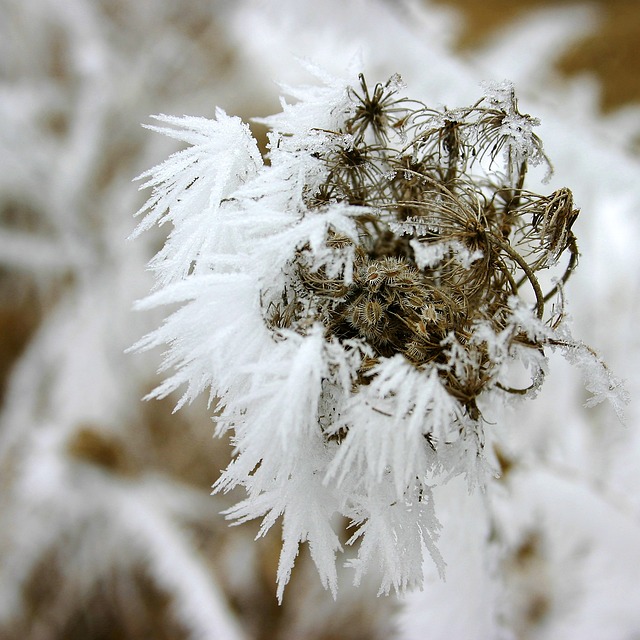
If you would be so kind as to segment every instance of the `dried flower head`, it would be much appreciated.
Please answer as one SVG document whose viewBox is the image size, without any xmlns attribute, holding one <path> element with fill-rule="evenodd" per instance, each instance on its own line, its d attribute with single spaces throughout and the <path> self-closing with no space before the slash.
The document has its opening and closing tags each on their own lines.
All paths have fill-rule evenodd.
<svg viewBox="0 0 640 640">
<path fill-rule="evenodd" d="M 487 86 L 485 96 L 469 107 L 440 110 L 401 96 L 398 76 L 370 90 L 362 74 L 356 87 L 323 76 L 326 85 L 289 90 L 297 101 L 264 121 L 270 128 L 270 164 L 264 164 L 247 126 L 219 110 L 216 120 L 160 117 L 170 128 L 156 129 L 192 145 L 144 175 L 153 191 L 141 229 L 169 219 L 174 228 L 153 264 L 162 288 L 144 304 L 177 303 L 183 306 L 138 346 L 169 345 L 165 367 L 176 371 L 153 395 L 161 397 L 186 383 L 185 402 L 207 388 L 218 403 L 217 432 L 234 431 L 235 457 L 213 488 L 218 491 L 244 486 L 248 497 L 227 514 L 240 522 L 262 516 L 261 536 L 282 516 L 283 546 L 278 575 L 280 599 L 301 543 L 307 541 L 324 585 L 335 593 L 337 586 L 336 555 L 343 550 L 332 523 L 337 512 L 350 520 L 355 531 L 348 544 L 359 543 L 357 559 L 351 561 L 357 584 L 373 562 L 380 571 L 382 593 L 422 584 L 422 552 L 426 547 L 442 572 L 445 568 L 434 543 L 439 529 L 429 488 L 440 479 L 464 473 L 472 484 L 486 481 L 496 434 L 483 421 L 481 407 L 496 398 L 532 395 L 545 377 L 547 349 L 560 348 L 574 363 L 591 368 L 587 384 L 597 402 L 608 397 L 620 411 L 625 392 L 590 348 L 572 339 L 563 321 L 563 286 L 577 265 L 578 249 L 572 227 L 579 212 L 567 187 L 543 196 L 524 188 L 529 165 L 547 161 L 532 116 L 520 114 L 511 84 Z M 521 360 L 532 375 L 529 387 L 517 387 L 510 381 L 510 363 Z"/>
<path fill-rule="evenodd" d="M 577 244 L 571 228 L 578 214 L 569 189 L 561 189 L 546 197 L 523 190 L 529 161 L 545 158 L 540 140 L 530 129 L 538 121 L 519 112 L 512 87 L 499 86 L 470 108 L 439 111 L 397 96 L 399 80 L 396 76 L 370 92 L 361 74 L 360 91 L 348 90 L 352 113 L 336 131 L 323 131 L 332 144 L 315 155 L 325 167 L 326 179 L 304 196 L 307 208 L 321 212 L 340 203 L 352 207 L 357 236 L 349 238 L 328 226 L 325 244 L 336 270 L 317 263 L 318 249 L 307 245 L 297 248 L 290 265 L 295 280 L 283 291 L 279 301 L 271 303 L 266 319 L 274 329 L 290 328 L 304 334 L 316 321 L 324 325 L 326 338 L 346 341 L 361 340 L 371 351 L 355 384 L 369 384 L 371 362 L 399 354 L 417 368 L 435 367 L 448 391 L 460 401 L 470 415 L 478 415 L 476 400 L 484 390 L 497 386 L 518 394 L 499 380 L 505 353 L 496 360 L 491 355 L 492 343 L 473 339 L 481 325 L 495 336 L 505 335 L 503 348 L 507 354 L 517 346 L 537 352 L 545 346 L 549 337 L 543 330 L 533 340 L 524 328 L 513 324 L 513 299 L 534 301 L 534 316 L 548 328 L 546 308 L 552 300 L 554 323 L 560 322 L 559 283 L 544 291 L 537 273 L 558 266 L 566 253 L 568 257 L 559 269 L 559 282 L 566 282 L 577 261 Z M 460 377 L 450 363 L 450 340 L 459 344 L 468 363 Z M 505 155 L 506 174 L 494 166 L 501 151 Z M 488 168 L 480 163 L 488 155 Z"/>
</svg>

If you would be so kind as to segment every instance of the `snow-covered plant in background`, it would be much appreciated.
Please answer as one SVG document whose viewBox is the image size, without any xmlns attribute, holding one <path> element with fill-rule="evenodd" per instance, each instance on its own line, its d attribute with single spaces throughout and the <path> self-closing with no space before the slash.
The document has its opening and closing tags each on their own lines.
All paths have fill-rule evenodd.
<svg viewBox="0 0 640 640">
<path fill-rule="evenodd" d="M 484 407 L 509 397 L 534 396 L 544 377 L 548 350 L 559 349 L 572 361 L 585 366 L 593 403 L 609 397 L 619 413 L 625 398 L 620 384 L 587 346 L 572 339 L 563 316 L 563 286 L 577 265 L 578 249 L 572 226 L 579 212 L 567 187 L 542 195 L 525 188 L 528 167 L 548 162 L 534 128 L 539 121 L 520 112 L 511 83 L 490 84 L 475 104 L 448 110 L 403 97 L 399 76 L 370 88 L 362 75 L 350 82 L 319 74 L 323 85 L 286 89 L 296 102 L 282 101 L 282 112 L 263 120 L 270 130 L 268 155 L 264 159 L 246 124 L 218 109 L 215 119 L 161 116 L 153 129 L 191 145 L 141 176 L 151 191 L 138 232 L 168 221 L 172 226 L 165 245 L 150 264 L 157 277 L 157 291 L 140 305 L 179 304 L 161 327 L 137 344 L 139 350 L 168 344 L 163 368 L 172 374 L 151 396 L 162 397 L 186 385 L 181 405 L 207 389 L 216 412 L 216 434 L 232 433 L 235 457 L 213 487 L 216 492 L 243 486 L 248 497 L 227 512 L 238 523 L 262 517 L 261 536 L 282 516 L 283 542 L 277 578 L 280 601 L 301 543 L 307 542 L 324 586 L 337 593 L 336 556 L 343 551 L 336 515 L 346 517 L 353 531 L 347 545 L 357 543 L 357 557 L 347 561 L 355 570 L 355 584 L 372 565 L 380 570 L 382 594 L 422 585 L 425 548 L 444 575 L 445 563 L 436 546 L 439 527 L 431 490 L 433 485 L 463 474 L 471 487 L 484 484 L 500 470 L 494 451 L 497 434 L 483 416 Z M 526 385 L 514 379 L 515 362 L 528 371 Z"/>
</svg>

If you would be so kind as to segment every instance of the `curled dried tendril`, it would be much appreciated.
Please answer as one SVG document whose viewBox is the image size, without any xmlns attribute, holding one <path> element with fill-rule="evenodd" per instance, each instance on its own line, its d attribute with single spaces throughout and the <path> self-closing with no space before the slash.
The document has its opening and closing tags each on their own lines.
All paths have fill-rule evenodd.
<svg viewBox="0 0 640 640">
<path fill-rule="evenodd" d="M 561 312 L 560 290 L 577 264 L 578 250 L 572 227 L 578 214 L 570 189 L 563 188 L 545 196 L 525 190 L 524 184 L 529 165 L 547 162 L 539 137 L 531 130 L 538 121 L 520 112 L 511 86 L 499 87 L 470 107 L 452 110 L 433 108 L 398 96 L 401 84 L 397 75 L 370 90 L 362 75 L 359 88 L 349 92 L 353 110 L 340 130 L 325 133 L 332 142 L 323 153 L 315 151 L 326 167 L 324 184 L 306 195 L 308 208 L 320 211 L 336 202 L 353 206 L 358 230 L 357 240 L 329 230 L 325 248 L 353 268 L 348 272 L 332 273 L 315 263 L 309 246 L 300 246 L 293 261 L 296 282 L 268 311 L 268 321 L 275 330 L 287 328 L 304 333 L 313 321 L 323 323 L 327 337 L 344 342 L 355 339 L 365 342 L 375 359 L 401 354 L 417 368 L 435 364 L 449 392 L 462 401 L 471 415 L 477 414 L 475 399 L 490 383 L 512 393 L 522 392 L 496 383 L 488 343 L 474 338 L 474 329 L 480 322 L 497 336 L 512 325 L 513 297 L 531 305 L 538 320 L 556 325 Z M 540 350 L 548 343 L 521 328 L 509 332 L 509 344 Z M 451 362 L 451 341 L 464 351 L 464 366 L 454 367 Z M 556 277 L 546 291 L 540 279 L 540 272 L 554 268 Z M 367 384 L 372 358 L 366 359 L 358 384 Z M 499 155 L 504 158 L 504 167 L 497 167 Z"/>
</svg>

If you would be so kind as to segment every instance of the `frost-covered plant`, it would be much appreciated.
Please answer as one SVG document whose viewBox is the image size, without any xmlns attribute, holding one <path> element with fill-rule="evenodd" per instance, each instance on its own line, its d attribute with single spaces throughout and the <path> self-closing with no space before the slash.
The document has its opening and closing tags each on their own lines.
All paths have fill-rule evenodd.
<svg viewBox="0 0 640 640">
<path fill-rule="evenodd" d="M 186 384 L 182 404 L 207 389 L 216 408 L 217 435 L 232 431 L 235 457 L 213 487 L 216 492 L 243 486 L 248 496 L 227 513 L 239 523 L 262 517 L 261 536 L 282 516 L 283 544 L 278 572 L 278 598 L 282 596 L 301 542 L 307 542 L 323 583 L 335 594 L 337 587 L 336 554 L 342 550 L 334 516 L 343 515 L 355 531 L 346 544 L 359 543 L 357 558 L 349 560 L 357 583 L 372 564 L 381 569 L 381 593 L 420 586 L 423 578 L 422 559 L 425 547 L 443 574 L 445 565 L 435 545 L 439 527 L 430 490 L 433 484 L 464 473 L 472 487 L 496 472 L 493 452 L 495 432 L 483 418 L 483 406 L 503 397 L 534 395 L 546 371 L 546 350 L 556 348 L 591 370 L 587 381 L 595 402 L 610 396 L 620 412 L 620 385 L 588 347 L 572 339 L 563 321 L 563 286 L 577 265 L 578 252 L 572 226 L 578 214 L 569 188 L 541 196 L 524 188 L 529 165 L 548 164 L 532 116 L 520 113 L 511 84 L 487 85 L 484 96 L 471 106 L 456 109 L 436 108 L 401 97 L 399 76 L 370 90 L 362 74 L 355 86 L 323 75 L 324 85 L 287 90 L 296 103 L 282 102 L 282 112 L 262 121 L 270 128 L 268 156 L 264 160 L 246 124 L 218 109 L 215 119 L 157 116 L 164 126 L 150 128 L 191 145 L 141 176 L 153 191 L 139 232 L 164 221 L 173 224 L 165 246 L 151 262 L 160 289 L 141 305 L 180 304 L 165 324 L 139 343 L 138 348 L 169 345 L 163 369 L 175 371 L 151 396 L 161 397 Z M 531 384 L 519 387 L 511 379 L 515 361 L 526 366 Z"/>
</svg>

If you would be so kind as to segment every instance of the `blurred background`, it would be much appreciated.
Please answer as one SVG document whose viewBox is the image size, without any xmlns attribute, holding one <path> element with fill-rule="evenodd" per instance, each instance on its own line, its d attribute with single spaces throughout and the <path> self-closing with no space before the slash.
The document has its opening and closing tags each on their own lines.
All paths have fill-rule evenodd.
<svg viewBox="0 0 640 640">
<path fill-rule="evenodd" d="M 216 105 L 246 120 L 278 111 L 279 84 L 311 81 L 297 58 L 308 58 L 335 74 L 360 58 L 371 85 L 399 71 L 407 85 L 407 94 L 431 104 L 466 105 L 479 98 L 481 80 L 509 78 L 515 82 L 522 110 L 542 118 L 540 133 L 557 172 L 546 191 L 567 184 L 583 210 L 575 228 L 583 259 L 567 291 L 576 334 L 598 349 L 635 398 L 640 381 L 638 364 L 640 150 L 640 4 L 637 0 L 602 0 L 586 3 L 555 0 L 310 1 L 204 0 L 0 0 L 0 636 L 3 640 L 252 639 L 345 640 L 399 638 L 640 639 L 640 441 L 637 403 L 632 399 L 624 428 L 608 406 L 587 410 L 579 375 L 560 361 L 551 363 L 555 372 L 535 403 L 503 410 L 503 476 L 487 494 L 470 496 L 453 482 L 436 496 L 443 524 L 442 549 L 450 570 L 446 584 L 429 578 L 424 591 L 405 598 L 376 598 L 376 581 L 353 588 L 346 573 L 336 602 L 322 589 L 306 550 L 302 552 L 281 608 L 275 601 L 275 578 L 280 542 L 277 530 L 256 542 L 257 524 L 229 528 L 221 514 L 238 496 L 209 496 L 210 487 L 230 458 L 229 442 L 213 440 L 212 412 L 202 401 L 172 414 L 175 400 L 141 402 L 141 398 L 158 384 L 161 353 L 126 354 L 124 350 L 163 320 L 152 312 L 134 312 L 131 305 L 153 286 L 145 265 L 162 244 L 167 228 L 127 241 L 136 224 L 134 216 L 147 197 L 131 180 L 178 148 L 170 141 L 140 127 L 155 113 L 213 116 Z M 264 146 L 264 129 L 250 125 Z"/>
</svg>

